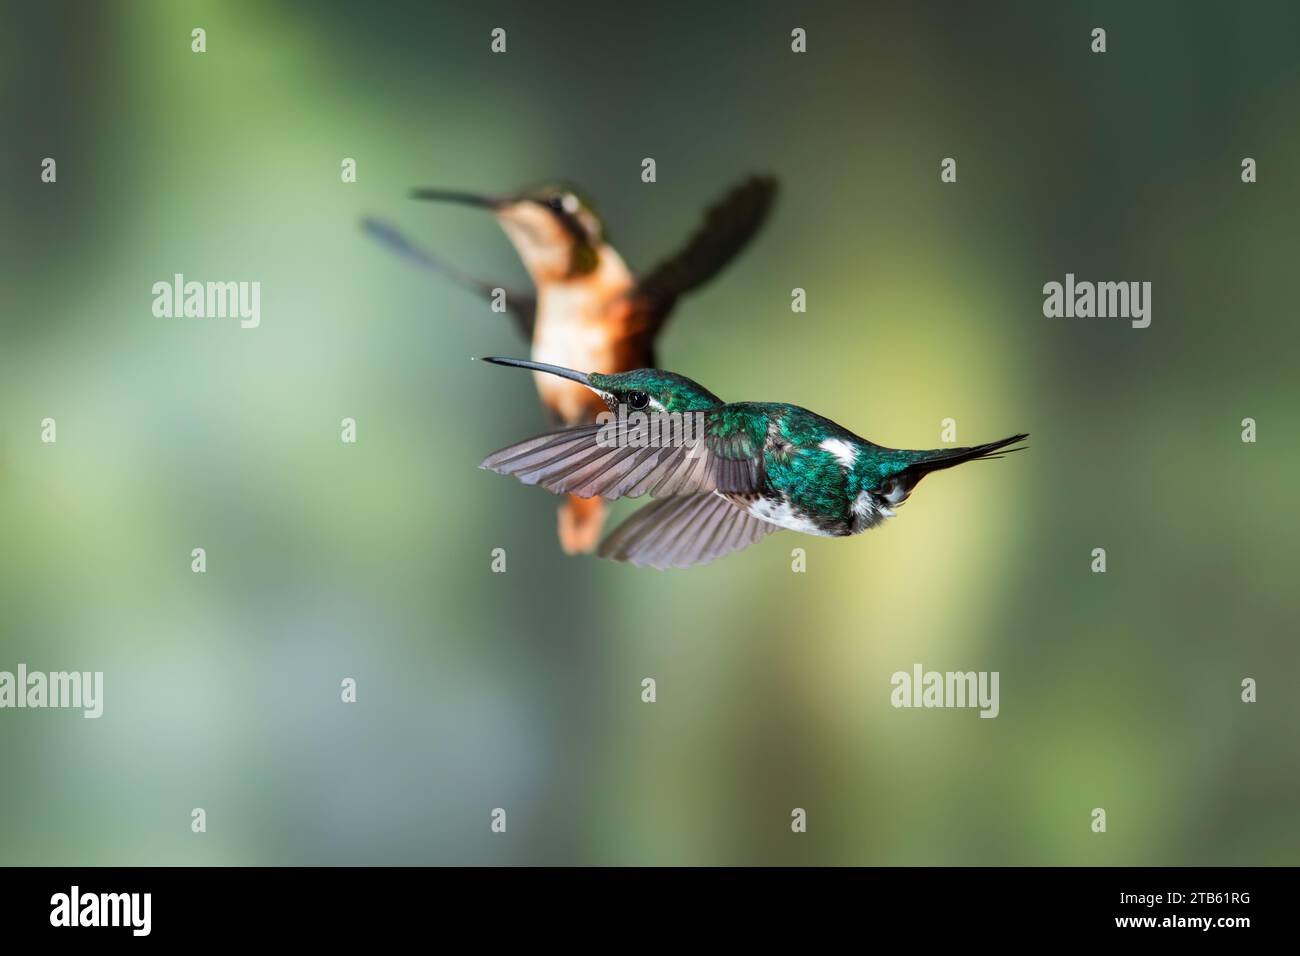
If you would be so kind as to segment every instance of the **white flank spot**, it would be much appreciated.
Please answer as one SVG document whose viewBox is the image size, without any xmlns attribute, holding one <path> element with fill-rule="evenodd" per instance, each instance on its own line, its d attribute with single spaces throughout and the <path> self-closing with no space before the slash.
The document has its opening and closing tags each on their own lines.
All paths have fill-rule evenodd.
<svg viewBox="0 0 1300 956">
<path fill-rule="evenodd" d="M 855 448 L 847 441 L 837 438 L 830 438 L 821 442 L 818 448 L 831 453 L 846 470 L 852 469 L 856 461 L 857 454 Z"/>
</svg>

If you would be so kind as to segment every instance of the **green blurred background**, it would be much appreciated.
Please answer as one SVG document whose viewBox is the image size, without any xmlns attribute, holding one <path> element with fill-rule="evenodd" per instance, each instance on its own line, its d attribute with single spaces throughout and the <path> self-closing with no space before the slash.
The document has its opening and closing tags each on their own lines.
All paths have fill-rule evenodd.
<svg viewBox="0 0 1300 956">
<path fill-rule="evenodd" d="M 713 4 L 5 3 L 1 36 L 0 669 L 104 670 L 106 713 L 0 711 L 0 864 L 64 864 L 1229 864 L 1298 862 L 1296 586 L 1296 178 L 1300 165 L 1300 13 L 1293 4 Z M 470 295 L 400 261 L 358 230 L 362 215 L 385 217 L 454 262 L 511 285 L 527 281 L 508 241 L 485 215 L 407 201 L 413 184 L 493 190 L 564 176 L 595 196 L 621 253 L 643 270 L 677 245 L 732 181 L 764 170 L 784 188 L 766 231 L 715 283 L 681 303 L 660 345 L 661 362 L 729 398 L 794 401 L 886 445 L 932 447 L 950 416 L 963 444 L 1031 431 L 1028 454 L 930 478 L 889 526 L 852 540 L 780 535 L 712 566 L 664 574 L 558 553 L 553 497 L 475 468 L 484 454 L 547 425 L 527 376 L 470 362 L 471 355 L 524 353 L 511 327 Z M 1001 715 L 892 709 L 889 676 L 919 661 L 928 669 L 1000 671 Z M 1152 281 L 1153 325 L 1043 318 L 1041 286 L 1069 271 L 1083 279 Z M 192 279 L 261 281 L 262 327 L 241 331 L 236 321 L 153 318 L 151 284 L 179 272 Z M 1241 157 L 1258 159 L 1260 182 L 1240 183 Z M 1092 27 L 1107 28 L 1109 53 L 1089 53 Z M 508 834 L 489 833 L 491 808 L 508 810 Z M 58 159 L 58 184 L 38 181 L 43 157 Z M 939 162 L 957 158 L 958 184 L 940 184 Z M 339 442 L 341 418 L 358 420 L 358 444 Z M 1239 702 L 1245 676 L 1259 680 L 1259 703 Z M 790 833 L 791 808 L 808 810 L 808 833 Z M 794 26 L 808 30 L 808 54 L 789 52 Z M 38 441 L 44 417 L 58 420 L 58 444 Z M 1243 417 L 1258 419 L 1258 444 L 1240 442 Z M 791 573 L 791 548 L 807 548 L 808 573 Z M 808 289 L 808 313 L 791 314 L 793 287 Z M 208 573 L 190 573 L 193 547 L 207 548 Z M 359 182 L 340 183 L 342 158 L 357 159 Z M 1108 573 L 1089 572 L 1094 547 L 1108 549 Z M 190 833 L 191 808 L 207 810 L 208 833 Z M 1090 832 L 1091 808 L 1107 809 L 1108 833 Z M 507 29 L 508 54 L 488 52 L 496 26 Z M 658 680 L 658 703 L 639 701 L 644 676 Z M 355 706 L 338 700 L 346 676 L 360 685 Z M 508 573 L 489 572 L 495 547 L 507 549 Z M 207 29 L 207 53 L 189 51 L 195 26 Z M 657 159 L 658 183 L 638 177 L 645 156 Z"/>
</svg>

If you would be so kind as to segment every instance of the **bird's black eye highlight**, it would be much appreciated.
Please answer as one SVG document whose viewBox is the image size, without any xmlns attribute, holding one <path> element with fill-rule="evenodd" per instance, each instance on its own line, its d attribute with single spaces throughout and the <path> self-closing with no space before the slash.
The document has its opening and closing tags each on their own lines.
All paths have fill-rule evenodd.
<svg viewBox="0 0 1300 956">
<path fill-rule="evenodd" d="M 640 410 L 646 408 L 649 403 L 649 397 L 647 393 L 642 391 L 632 391 L 627 394 L 627 403 L 633 410 Z"/>
<path fill-rule="evenodd" d="M 561 196 L 557 195 L 552 195 L 545 201 L 549 208 L 558 212 L 563 210 L 563 200 Z"/>
</svg>

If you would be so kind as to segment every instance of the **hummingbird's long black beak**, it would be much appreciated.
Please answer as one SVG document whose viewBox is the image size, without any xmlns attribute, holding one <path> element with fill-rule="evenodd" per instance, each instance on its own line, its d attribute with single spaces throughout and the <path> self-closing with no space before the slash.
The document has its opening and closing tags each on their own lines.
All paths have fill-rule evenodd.
<svg viewBox="0 0 1300 956">
<path fill-rule="evenodd" d="M 499 365 L 516 367 L 548 373 L 580 383 L 590 388 L 589 375 L 558 366 L 526 360 L 498 357 L 484 357 L 484 361 Z"/>
<path fill-rule="evenodd" d="M 450 202 L 482 208 L 496 209 L 506 204 L 508 200 L 484 195 L 460 191 L 423 188 L 411 189 L 411 197 L 420 200 Z"/>
</svg>

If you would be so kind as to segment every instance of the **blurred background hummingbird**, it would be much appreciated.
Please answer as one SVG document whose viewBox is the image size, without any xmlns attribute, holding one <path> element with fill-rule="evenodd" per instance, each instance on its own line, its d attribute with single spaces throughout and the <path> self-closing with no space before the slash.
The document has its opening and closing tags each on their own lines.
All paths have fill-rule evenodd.
<svg viewBox="0 0 1300 956">
<path fill-rule="evenodd" d="M 603 223 L 592 205 L 571 185 L 546 184 L 501 197 L 435 189 L 415 189 L 413 198 L 464 204 L 491 211 L 513 244 L 533 282 L 534 293 L 505 290 L 505 305 L 522 335 L 530 342 L 534 361 L 611 373 L 655 366 L 655 342 L 678 298 L 707 282 L 740 252 L 762 225 L 777 191 L 776 179 L 756 175 L 740 183 L 707 210 L 704 221 L 682 247 L 638 278 L 608 241 Z M 570 426 L 592 421 L 606 404 L 588 388 L 564 378 L 537 373 L 534 380 L 542 403 L 557 421 Z M 605 506 L 602 498 L 570 496 L 558 511 L 558 535 L 566 553 L 590 551 L 596 546 L 604 522 Z M 368 232 L 409 259 L 491 300 L 502 284 L 478 279 L 426 252 L 389 225 L 368 218 L 363 224 Z"/>
<path fill-rule="evenodd" d="M 789 404 L 752 402 L 726 403 L 699 384 L 675 373 L 649 368 L 614 374 L 590 374 L 530 361 L 492 357 L 489 362 L 529 369 L 569 381 L 593 393 L 617 418 L 545 434 L 508 447 L 487 457 L 480 466 L 562 494 L 609 499 L 650 495 L 659 499 L 631 514 L 599 547 L 600 556 L 657 568 L 686 567 L 707 562 L 755 542 L 782 528 L 815 535 L 842 536 L 858 534 L 890 518 L 927 474 L 971 461 L 1001 457 L 1029 435 L 1019 434 L 977 446 L 921 450 L 894 449 L 877 445 L 806 409 Z"/>
</svg>

